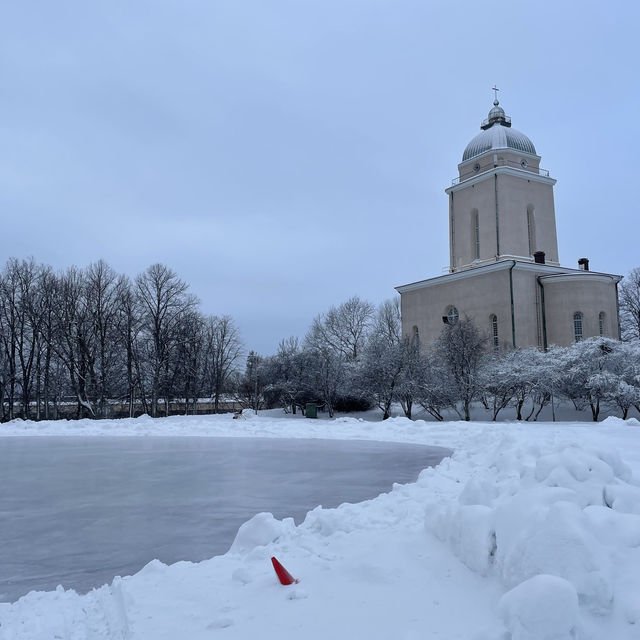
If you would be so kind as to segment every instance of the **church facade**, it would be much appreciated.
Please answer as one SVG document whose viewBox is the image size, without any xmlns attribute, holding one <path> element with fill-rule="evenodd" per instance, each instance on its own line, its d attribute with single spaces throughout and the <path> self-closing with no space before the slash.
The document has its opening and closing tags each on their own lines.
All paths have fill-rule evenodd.
<svg viewBox="0 0 640 640">
<path fill-rule="evenodd" d="M 445 324 L 468 316 L 488 338 L 495 350 L 536 346 L 544 350 L 552 345 L 568 345 L 592 336 L 620 337 L 617 285 L 622 276 L 591 271 L 587 258 L 580 259 L 577 268 L 562 267 L 559 263 L 553 190 L 556 181 L 540 165 L 540 157 L 530 139 L 514 128 L 496 98 L 480 132 L 465 148 L 454 184 L 445 190 L 449 198 L 449 231 L 450 265 L 448 274 L 396 287 L 401 297 L 403 336 L 427 344 L 436 339 Z"/>
</svg>

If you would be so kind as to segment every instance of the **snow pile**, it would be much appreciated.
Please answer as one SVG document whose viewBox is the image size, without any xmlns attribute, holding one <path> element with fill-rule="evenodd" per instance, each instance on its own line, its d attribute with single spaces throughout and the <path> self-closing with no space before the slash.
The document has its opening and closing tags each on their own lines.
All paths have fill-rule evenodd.
<svg viewBox="0 0 640 640">
<path fill-rule="evenodd" d="M 575 640 L 577 632 L 578 612 L 578 598 L 575 590 L 569 581 L 550 575 L 540 574 L 522 583 L 504 595 L 499 602 L 500 613 L 513 640 Z"/>
<path fill-rule="evenodd" d="M 263 512 L 256 515 L 248 521 L 241 525 L 230 549 L 230 553 L 240 554 L 248 552 L 259 546 L 265 546 L 275 541 L 286 533 L 291 533 L 295 527 L 294 518 L 286 518 L 281 521 L 277 519 L 270 513 Z"/>
<path fill-rule="evenodd" d="M 454 503 L 431 502 L 426 509 L 426 529 L 449 544 L 454 553 L 471 569 L 483 575 L 496 575 L 509 591 L 503 602 L 503 613 L 514 638 L 573 638 L 571 619 L 557 613 L 550 594 L 558 591 L 558 602 L 565 602 L 575 594 L 582 610 L 597 616 L 610 615 L 617 603 L 629 623 L 640 622 L 637 616 L 638 587 L 629 591 L 628 586 L 634 584 L 634 575 L 627 562 L 632 557 L 637 559 L 640 546 L 640 488 L 633 479 L 631 471 L 616 452 L 606 448 L 592 449 L 576 446 L 533 444 L 525 446 L 508 436 L 486 452 L 456 455 L 450 464 L 459 465 L 465 457 L 470 475 Z M 545 620 L 545 630 L 531 631 L 533 622 L 541 614 Z M 523 597 L 527 607 L 539 608 L 540 612 L 521 611 L 518 603 Z M 550 583 L 548 575 L 563 580 Z"/>
</svg>

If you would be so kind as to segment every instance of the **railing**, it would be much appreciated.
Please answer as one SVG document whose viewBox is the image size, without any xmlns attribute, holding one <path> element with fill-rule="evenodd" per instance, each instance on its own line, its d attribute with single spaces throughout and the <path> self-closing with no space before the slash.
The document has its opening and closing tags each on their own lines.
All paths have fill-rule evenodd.
<svg viewBox="0 0 640 640">
<path fill-rule="evenodd" d="M 481 128 L 488 127 L 489 124 L 495 122 L 504 121 L 510 128 L 511 124 L 511 116 L 501 115 L 503 116 L 495 116 L 491 118 L 486 118 L 482 123 Z"/>
<path fill-rule="evenodd" d="M 464 174 L 464 176 L 454 178 L 451 182 L 452 186 L 455 186 L 461 182 L 473 177 L 483 175 L 492 172 L 496 167 L 507 166 L 527 174 L 534 174 L 549 177 L 551 173 L 547 170 L 542 168 L 524 167 L 519 163 L 513 161 L 503 160 L 481 172 L 469 171 Z"/>
</svg>

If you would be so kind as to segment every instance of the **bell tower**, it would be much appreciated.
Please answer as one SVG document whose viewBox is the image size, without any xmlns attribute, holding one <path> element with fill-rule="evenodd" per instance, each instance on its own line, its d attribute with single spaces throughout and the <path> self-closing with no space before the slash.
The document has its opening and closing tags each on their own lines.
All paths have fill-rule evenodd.
<svg viewBox="0 0 640 640">
<path fill-rule="evenodd" d="M 449 198 L 450 254 L 450 273 L 506 259 L 513 259 L 559 265 L 553 190 L 555 182 L 547 170 L 540 168 L 540 158 L 530 138 L 511 127 L 511 118 L 505 114 L 497 98 L 498 89 L 494 87 L 496 96 L 488 116 L 481 125 L 481 132 L 468 143 L 458 168 L 458 176 L 446 190 Z"/>
</svg>

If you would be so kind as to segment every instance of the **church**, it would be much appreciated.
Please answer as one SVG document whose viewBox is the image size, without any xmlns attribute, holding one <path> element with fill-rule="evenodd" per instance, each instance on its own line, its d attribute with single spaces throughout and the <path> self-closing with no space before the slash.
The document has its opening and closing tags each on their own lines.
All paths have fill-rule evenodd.
<svg viewBox="0 0 640 640">
<path fill-rule="evenodd" d="M 589 270 L 589 259 L 581 258 L 575 268 L 561 266 L 558 252 L 553 189 L 556 182 L 540 164 L 541 159 L 529 137 L 511 127 L 511 120 L 500 105 L 497 96 L 480 132 L 467 144 L 458 167 L 458 176 L 445 191 L 449 200 L 449 235 L 450 265 L 448 274 L 396 287 L 401 297 L 402 330 L 405 337 L 427 344 L 438 338 L 444 323 L 455 323 L 460 318 L 471 318 L 496 351 L 527 347 L 546 349 L 552 345 L 567 345 L 596 335 L 620 339 L 617 286 L 621 276 Z"/>
</svg>

